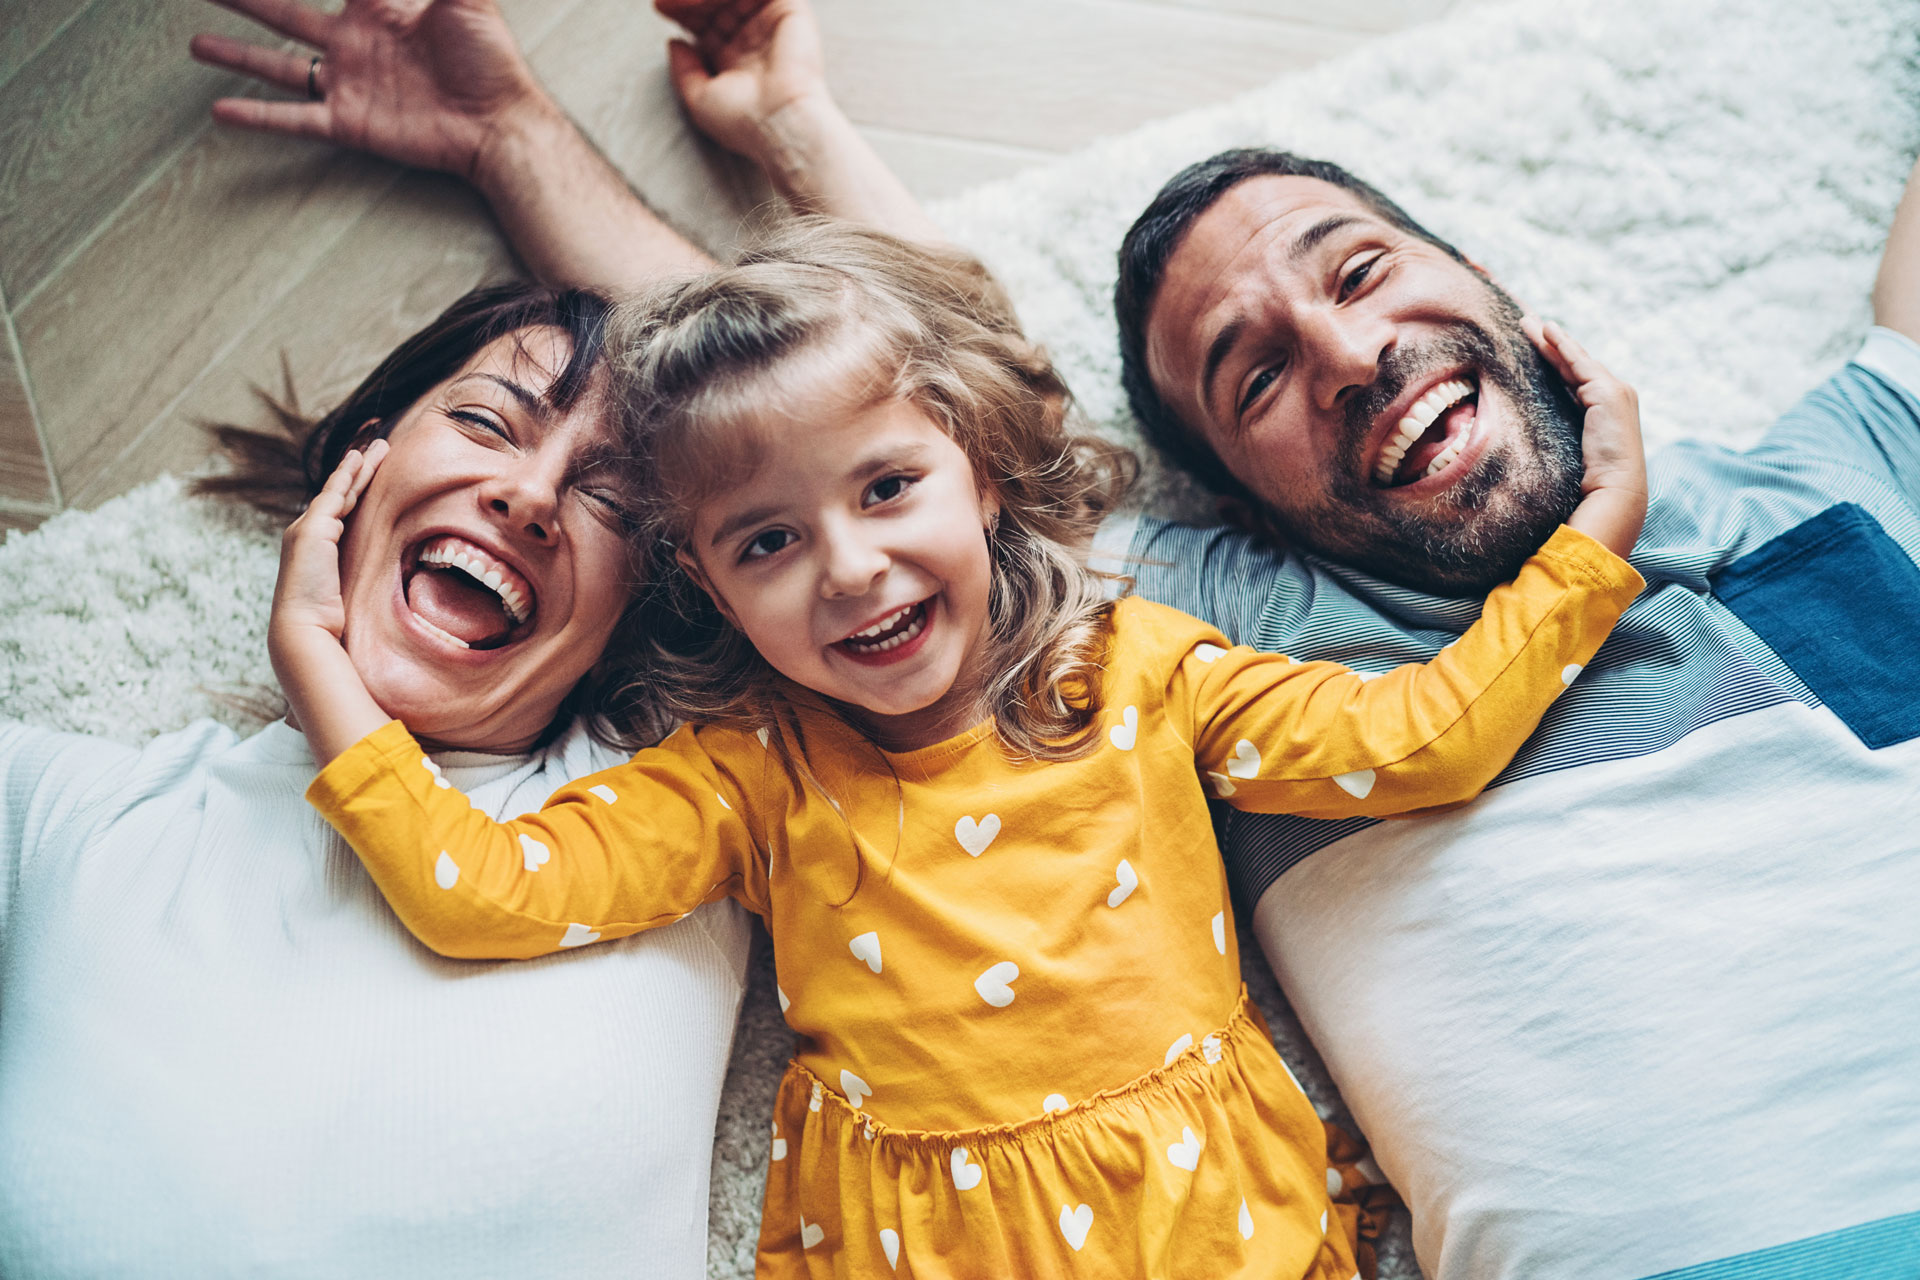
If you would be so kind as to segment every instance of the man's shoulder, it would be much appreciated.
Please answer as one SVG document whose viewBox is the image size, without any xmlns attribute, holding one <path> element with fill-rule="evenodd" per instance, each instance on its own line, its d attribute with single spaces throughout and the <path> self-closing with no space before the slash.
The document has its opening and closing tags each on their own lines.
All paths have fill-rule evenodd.
<svg viewBox="0 0 1920 1280">
<path fill-rule="evenodd" d="M 1192 525 L 1147 515 L 1130 515 L 1107 522 L 1095 547 L 1094 567 L 1129 582 L 1134 595 L 1163 604 L 1218 628 L 1236 642 L 1251 642 L 1259 620 L 1275 596 L 1298 594 L 1309 574 L 1297 557 L 1244 531 L 1224 525 Z"/>
</svg>

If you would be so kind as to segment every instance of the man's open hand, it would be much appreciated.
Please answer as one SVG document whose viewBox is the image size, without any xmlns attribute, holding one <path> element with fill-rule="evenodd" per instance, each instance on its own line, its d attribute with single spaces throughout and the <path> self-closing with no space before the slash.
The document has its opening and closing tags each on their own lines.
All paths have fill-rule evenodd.
<svg viewBox="0 0 1920 1280">
<path fill-rule="evenodd" d="M 214 119 L 233 126 L 328 141 L 369 152 L 403 164 L 447 172 L 473 181 L 510 115 L 546 102 L 494 0 L 350 0 L 332 15 L 293 0 L 213 0 L 312 50 L 285 51 L 209 33 L 193 37 L 190 48 L 197 61 L 236 71 L 296 95 L 298 102 L 225 97 L 213 104 Z"/>
</svg>

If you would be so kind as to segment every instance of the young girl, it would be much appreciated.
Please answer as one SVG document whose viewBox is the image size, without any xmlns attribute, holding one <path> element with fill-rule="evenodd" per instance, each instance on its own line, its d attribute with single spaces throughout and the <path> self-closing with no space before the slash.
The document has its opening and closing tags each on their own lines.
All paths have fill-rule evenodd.
<svg viewBox="0 0 1920 1280">
<path fill-rule="evenodd" d="M 1191 617 L 1132 598 L 1112 603 L 1078 551 L 1125 483 L 1128 458 L 1065 431 L 1066 391 L 975 267 L 863 231 L 810 226 L 740 263 L 654 299 L 631 321 L 624 389 L 652 491 L 646 523 L 659 548 L 660 696 L 690 723 L 621 767 L 560 790 L 539 813 L 496 824 L 447 787 L 413 739 L 368 699 L 329 624 L 330 545 L 376 457 L 350 460 L 290 536 L 271 639 L 277 667 L 323 769 L 309 797 L 352 843 L 402 920 L 427 946 L 452 957 L 531 957 L 664 924 L 725 893 L 764 916 L 775 942 L 780 1002 L 800 1044 L 777 1100 L 758 1266 L 763 1276 L 1351 1277 L 1355 1272 L 1349 1220 L 1330 1216 L 1322 1126 L 1244 999 L 1229 897 L 1206 800 L 1326 817 L 1405 812 L 1469 800 L 1508 760 L 1641 586 L 1621 557 L 1638 534 L 1639 436 L 1629 394 L 1589 393 L 1586 450 L 1614 475 L 1487 604 L 1481 621 L 1433 661 L 1378 677 L 1236 648 Z M 543 529 L 500 522 L 484 535 L 507 588 L 538 610 Z M 1569 344 L 1552 357 L 1579 382 L 1617 388 Z"/>
</svg>

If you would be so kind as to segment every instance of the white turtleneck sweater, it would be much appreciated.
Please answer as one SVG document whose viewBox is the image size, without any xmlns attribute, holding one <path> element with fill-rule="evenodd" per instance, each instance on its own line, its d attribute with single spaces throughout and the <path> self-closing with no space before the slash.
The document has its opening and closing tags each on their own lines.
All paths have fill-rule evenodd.
<svg viewBox="0 0 1920 1280">
<path fill-rule="evenodd" d="M 690 1279 L 704 1274 L 709 1168 L 715 1113 L 743 983 L 749 932 L 743 911 L 723 902 L 650 934 L 527 963 L 446 961 L 424 950 L 394 919 L 355 857 L 302 798 L 315 767 L 300 733 L 279 723 L 246 740 L 206 722 L 136 748 L 0 722 L 0 1274 L 13 1280 L 76 1276 L 545 1277 L 587 1272 Z M 534 809 L 560 784 L 617 760 L 577 728 L 534 756 L 441 755 L 446 778 L 496 818 Z"/>
</svg>

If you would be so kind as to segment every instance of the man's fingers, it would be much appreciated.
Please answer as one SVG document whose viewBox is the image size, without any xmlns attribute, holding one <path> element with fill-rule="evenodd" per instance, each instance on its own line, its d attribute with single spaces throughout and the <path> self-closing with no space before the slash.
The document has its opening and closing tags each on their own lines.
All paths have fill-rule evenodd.
<svg viewBox="0 0 1920 1280">
<path fill-rule="evenodd" d="M 190 42 L 190 54 L 201 63 L 241 73 L 279 88 L 305 95 L 312 55 L 270 49 L 216 34 L 195 35 Z"/>
<path fill-rule="evenodd" d="M 331 113 L 327 102 L 287 102 L 242 98 L 223 98 L 215 101 L 212 108 L 213 117 L 219 123 L 235 127 L 320 140 L 331 140 Z"/>
<path fill-rule="evenodd" d="M 216 4 L 258 22 L 279 34 L 315 46 L 324 46 L 331 20 L 328 14 L 292 0 L 211 0 Z"/>
</svg>

